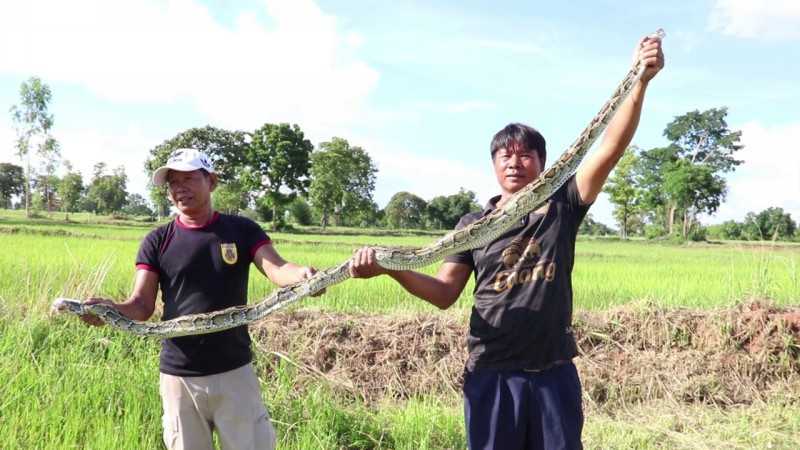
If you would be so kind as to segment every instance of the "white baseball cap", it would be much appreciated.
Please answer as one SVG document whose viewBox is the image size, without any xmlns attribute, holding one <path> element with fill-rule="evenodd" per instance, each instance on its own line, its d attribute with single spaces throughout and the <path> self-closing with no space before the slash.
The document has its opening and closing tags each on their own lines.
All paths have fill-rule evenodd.
<svg viewBox="0 0 800 450">
<path fill-rule="evenodd" d="M 167 184 L 166 176 L 169 170 L 174 170 L 184 172 L 188 172 L 202 169 L 213 174 L 213 169 L 208 157 L 197 149 L 186 148 L 182 148 L 174 151 L 169 157 L 166 165 L 160 167 L 154 172 L 152 180 L 155 186 L 161 186 Z"/>
</svg>

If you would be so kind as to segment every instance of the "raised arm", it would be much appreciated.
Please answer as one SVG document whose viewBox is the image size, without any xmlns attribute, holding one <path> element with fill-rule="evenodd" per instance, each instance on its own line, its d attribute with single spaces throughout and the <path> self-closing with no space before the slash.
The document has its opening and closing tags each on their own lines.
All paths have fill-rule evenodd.
<svg viewBox="0 0 800 450">
<path fill-rule="evenodd" d="M 664 56 L 661 46 L 661 39 L 645 37 L 639 41 L 634 51 L 634 62 L 641 61 L 647 65 L 646 71 L 625 102 L 620 108 L 610 123 L 597 150 L 588 156 L 576 173 L 576 182 L 581 199 L 586 205 L 594 202 L 601 191 L 608 176 L 622 156 L 633 138 L 639 123 L 646 90 L 649 83 L 664 66 Z"/>
<path fill-rule="evenodd" d="M 436 306 L 441 309 L 446 309 L 453 305 L 463 290 L 472 272 L 472 268 L 466 265 L 455 263 L 443 263 L 435 277 L 409 270 L 405 271 L 396 271 L 385 269 L 378 265 L 375 256 L 375 251 L 368 247 L 355 251 L 350 266 L 350 275 L 354 278 L 370 278 L 381 275 L 388 275 L 394 279 L 409 293 Z"/>
</svg>

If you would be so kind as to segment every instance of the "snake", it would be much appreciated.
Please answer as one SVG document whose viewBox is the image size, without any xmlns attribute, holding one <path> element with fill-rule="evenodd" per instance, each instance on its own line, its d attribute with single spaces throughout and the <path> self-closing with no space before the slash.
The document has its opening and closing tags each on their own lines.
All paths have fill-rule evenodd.
<svg viewBox="0 0 800 450">
<path fill-rule="evenodd" d="M 579 136 L 548 169 L 487 215 L 469 225 L 452 231 L 423 247 L 414 249 L 380 246 L 373 247 L 378 265 L 388 270 L 411 270 L 432 264 L 456 253 L 484 246 L 507 231 L 525 215 L 541 206 L 568 180 L 593 144 L 612 119 L 644 73 L 646 66 L 640 61 L 632 67 L 607 101 Z M 236 306 L 208 313 L 194 314 L 157 322 L 134 320 L 120 313 L 112 305 L 100 303 L 87 305 L 78 300 L 60 297 L 52 303 L 52 311 L 75 315 L 94 315 L 113 327 L 138 335 L 165 338 L 211 333 L 257 322 L 276 311 L 350 278 L 349 269 L 351 258 L 338 265 L 317 272 L 309 278 L 276 289 L 263 299 L 253 304 Z M 663 39 L 666 34 L 662 28 L 647 37 Z"/>
</svg>

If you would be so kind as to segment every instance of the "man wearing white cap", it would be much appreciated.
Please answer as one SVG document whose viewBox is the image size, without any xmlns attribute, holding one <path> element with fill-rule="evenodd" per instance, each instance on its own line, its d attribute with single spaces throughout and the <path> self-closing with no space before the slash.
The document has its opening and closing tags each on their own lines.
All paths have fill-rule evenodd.
<svg viewBox="0 0 800 450">
<path fill-rule="evenodd" d="M 273 282 L 281 286 L 309 278 L 317 270 L 285 261 L 274 249 L 269 238 L 260 226 L 250 219 L 215 212 L 210 198 L 218 183 L 208 156 L 194 149 L 178 149 L 170 155 L 167 164 L 153 172 L 153 182 L 156 186 L 167 185 L 170 198 L 179 213 L 175 219 L 151 232 L 143 240 L 136 259 L 137 274 L 133 293 L 127 301 L 117 303 L 101 298 L 91 298 L 84 303 L 110 303 L 129 318 L 146 321 L 154 312 L 159 285 L 164 306 L 162 321 L 190 314 L 205 313 L 247 303 L 249 269 L 251 262 Z M 245 325 L 235 328 L 210 334 L 163 339 L 160 360 L 160 392 L 163 404 L 164 442 L 169 449 L 214 449 L 212 433 L 215 429 L 222 449 L 274 449 L 276 438 L 252 363 L 251 340 Z M 104 323 L 95 316 L 82 316 L 85 322 L 96 326 Z"/>
</svg>

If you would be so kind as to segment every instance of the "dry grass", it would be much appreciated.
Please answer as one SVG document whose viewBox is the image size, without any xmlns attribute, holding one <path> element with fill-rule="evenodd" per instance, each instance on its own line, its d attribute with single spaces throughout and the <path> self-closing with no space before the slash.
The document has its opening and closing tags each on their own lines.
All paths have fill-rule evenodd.
<svg viewBox="0 0 800 450">
<path fill-rule="evenodd" d="M 711 311 L 660 308 L 649 304 L 594 313 L 582 312 L 576 316 L 575 330 L 582 356 L 576 361 L 582 376 L 586 402 L 593 408 L 610 409 L 656 401 L 711 405 L 727 408 L 761 402 L 794 401 L 790 393 L 800 391 L 800 308 L 774 308 L 757 301 L 734 308 Z M 277 313 L 251 328 L 265 372 L 261 374 L 267 380 L 272 366 L 282 360 L 295 364 L 309 385 L 323 379 L 342 394 L 369 402 L 379 402 L 387 396 L 400 400 L 423 394 L 445 395 L 459 402 L 464 361 L 467 317 L 461 312 L 432 313 L 409 316 L 349 315 L 312 310 L 300 310 L 290 313 Z"/>
</svg>

